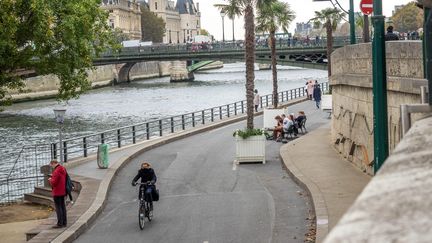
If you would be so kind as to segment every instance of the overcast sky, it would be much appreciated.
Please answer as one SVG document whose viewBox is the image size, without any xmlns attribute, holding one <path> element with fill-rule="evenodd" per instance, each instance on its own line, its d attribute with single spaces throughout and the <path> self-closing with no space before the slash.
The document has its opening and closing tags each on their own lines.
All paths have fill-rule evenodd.
<svg viewBox="0 0 432 243">
<path fill-rule="evenodd" d="M 200 6 L 202 27 L 210 32 L 217 39 L 222 40 L 222 20 L 218 10 L 213 5 L 217 3 L 224 3 L 224 0 L 196 0 L 193 2 L 199 2 Z M 312 0 L 281 0 L 289 3 L 291 7 L 296 13 L 296 18 L 290 26 L 290 31 L 294 31 L 296 22 L 306 22 L 314 16 L 314 11 L 333 6 L 330 2 L 312 2 Z M 410 2 L 413 0 L 383 0 L 383 10 L 385 16 L 391 16 L 393 10 L 395 5 L 405 4 Z M 235 35 L 236 39 L 244 39 L 243 19 L 236 19 L 235 24 L 236 24 Z M 232 22 L 225 16 L 225 40 L 232 40 Z M 339 0 L 340 4 L 347 10 L 349 6 L 349 0 Z M 359 11 L 360 0 L 354 0 L 355 11 Z"/>
</svg>

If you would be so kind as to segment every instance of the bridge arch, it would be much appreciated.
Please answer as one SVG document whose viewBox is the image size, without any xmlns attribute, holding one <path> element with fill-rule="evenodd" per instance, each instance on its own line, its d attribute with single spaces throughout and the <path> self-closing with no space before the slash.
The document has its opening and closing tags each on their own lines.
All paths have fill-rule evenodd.
<svg viewBox="0 0 432 243">
<path fill-rule="evenodd" d="M 132 68 L 136 63 L 137 62 L 129 62 L 125 64 L 120 68 L 120 69 L 118 73 L 118 78 L 117 82 L 119 83 L 124 82 L 130 82 L 130 71 Z"/>
</svg>

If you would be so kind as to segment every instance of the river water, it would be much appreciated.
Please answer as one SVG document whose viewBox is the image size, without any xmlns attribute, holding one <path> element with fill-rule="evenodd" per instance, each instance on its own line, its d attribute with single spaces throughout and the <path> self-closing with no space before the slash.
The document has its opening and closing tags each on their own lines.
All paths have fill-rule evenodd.
<svg viewBox="0 0 432 243">
<path fill-rule="evenodd" d="M 195 81 L 188 83 L 170 83 L 168 77 L 143 80 L 121 85 L 93 90 L 83 95 L 78 99 L 68 101 L 64 129 L 66 138 L 87 134 L 141 122 L 152 119 L 172 116 L 222 105 L 245 99 L 245 72 L 244 63 L 227 64 L 221 69 L 206 71 L 195 74 Z M 0 175 L 8 171 L 18 150 L 24 145 L 54 142 L 57 138 L 57 125 L 54 119 L 53 108 L 58 107 L 58 102 L 53 99 L 47 100 L 19 103 L 6 108 L 4 112 L 0 113 Z M 327 71 L 284 67 L 278 69 L 279 91 L 302 87 L 308 79 L 317 79 L 320 83 L 327 81 Z M 272 90 L 271 70 L 255 71 L 256 78 L 255 85 L 260 94 L 270 94 Z"/>
</svg>

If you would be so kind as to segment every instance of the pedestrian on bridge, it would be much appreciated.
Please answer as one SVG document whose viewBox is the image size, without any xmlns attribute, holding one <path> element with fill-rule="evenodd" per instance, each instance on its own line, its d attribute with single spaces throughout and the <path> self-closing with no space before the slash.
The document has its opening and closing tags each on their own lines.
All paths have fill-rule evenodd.
<svg viewBox="0 0 432 243">
<path fill-rule="evenodd" d="M 57 160 L 53 160 L 49 163 L 52 169 L 52 175 L 49 179 L 49 182 L 52 188 L 52 195 L 54 200 L 57 217 L 57 224 L 52 228 L 59 228 L 66 227 L 67 223 L 67 218 L 65 201 L 66 191 L 66 170 L 63 166 L 59 164 Z"/>
</svg>

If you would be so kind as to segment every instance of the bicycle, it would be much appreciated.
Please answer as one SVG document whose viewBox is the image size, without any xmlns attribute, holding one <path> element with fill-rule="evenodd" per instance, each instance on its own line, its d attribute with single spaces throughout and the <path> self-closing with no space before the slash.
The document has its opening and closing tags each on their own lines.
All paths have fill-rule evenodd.
<svg viewBox="0 0 432 243">
<path fill-rule="evenodd" d="M 145 219 L 147 216 L 148 222 L 152 221 L 153 215 L 153 206 L 151 197 L 146 199 L 145 191 L 146 191 L 148 187 L 152 185 L 149 181 L 145 183 L 135 183 L 135 185 L 142 185 L 144 186 L 140 186 L 140 190 L 139 211 L 138 216 L 139 222 L 139 226 L 142 231 L 144 228 L 145 223 Z"/>
</svg>

